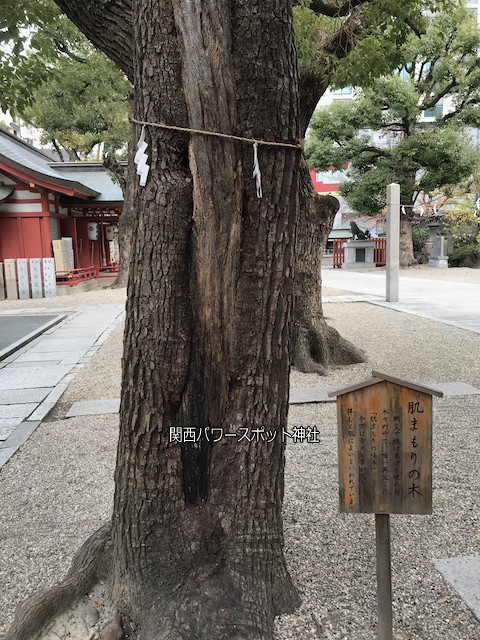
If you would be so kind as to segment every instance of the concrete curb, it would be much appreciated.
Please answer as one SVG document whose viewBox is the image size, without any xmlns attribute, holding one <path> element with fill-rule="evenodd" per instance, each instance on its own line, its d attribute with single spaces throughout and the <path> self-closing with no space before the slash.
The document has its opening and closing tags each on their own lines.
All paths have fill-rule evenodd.
<svg viewBox="0 0 480 640">
<path fill-rule="evenodd" d="M 92 358 L 107 339 L 112 331 L 124 318 L 125 311 L 123 309 L 105 330 L 100 334 L 95 342 L 81 361 L 74 365 L 70 371 L 53 387 L 49 393 L 38 405 L 16 428 L 4 442 L 0 442 L 0 470 L 16 452 L 28 439 L 42 422 L 54 408 L 61 397 L 77 374 L 84 366 Z M 42 327 L 42 332 L 46 331 L 54 325 L 68 316 L 62 315 L 53 322 L 51 321 Z M 34 340 L 36 336 L 32 336 L 29 341 Z"/>
<path fill-rule="evenodd" d="M 63 313 L 52 320 L 46 322 L 46 323 L 10 345 L 4 349 L 0 351 L 0 362 L 16 351 L 32 341 L 40 335 L 55 325 L 63 321 L 67 316 Z M 41 315 L 39 314 L 30 314 L 33 315 Z"/>
</svg>

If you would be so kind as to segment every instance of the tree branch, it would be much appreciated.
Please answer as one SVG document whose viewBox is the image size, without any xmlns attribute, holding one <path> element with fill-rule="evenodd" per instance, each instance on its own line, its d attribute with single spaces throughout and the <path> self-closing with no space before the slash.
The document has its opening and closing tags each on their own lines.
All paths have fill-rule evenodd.
<svg viewBox="0 0 480 640">
<path fill-rule="evenodd" d="M 385 157 L 389 158 L 391 157 L 391 153 L 385 149 L 378 148 L 373 146 L 365 146 L 360 149 L 358 153 L 362 153 L 366 152 L 374 154 L 376 156 L 381 157 Z"/>
<path fill-rule="evenodd" d="M 474 99 L 465 98 L 456 109 L 444 115 L 439 121 L 441 123 L 445 123 L 449 120 L 456 116 L 460 114 L 466 106 L 473 104 L 478 104 L 478 101 Z"/>
<path fill-rule="evenodd" d="M 453 78 L 451 82 L 448 84 L 439 92 L 430 97 L 430 100 L 424 101 L 420 108 L 423 110 L 428 109 L 433 107 L 444 97 L 451 92 L 451 91 L 457 84 L 456 78 Z M 474 63 L 466 73 L 467 78 L 479 65 L 479 61 L 477 58 Z"/>
<path fill-rule="evenodd" d="M 363 26 L 362 20 L 363 16 L 361 9 L 357 9 L 357 11 L 352 12 L 350 16 L 344 22 L 338 30 L 324 39 L 321 47 L 327 55 L 334 55 L 339 61 L 348 55 L 355 45 L 356 41 L 356 37 L 360 32 Z"/>
<path fill-rule="evenodd" d="M 323 2 L 323 0 L 312 0 L 310 7 L 311 10 L 318 14 L 330 17 L 340 17 L 347 16 L 355 8 L 366 4 L 370 4 L 373 0 L 349 0 L 338 6 L 333 5 Z"/>
<path fill-rule="evenodd" d="M 57 5 L 91 42 L 97 48 L 107 55 L 126 75 L 129 80 L 133 82 L 133 43 L 132 0 L 54 0 Z"/>
<path fill-rule="evenodd" d="M 54 42 L 57 49 L 60 53 L 64 54 L 68 57 L 74 61 L 84 64 L 88 64 L 87 59 L 76 54 L 63 42 L 56 38 L 54 38 Z"/>
<path fill-rule="evenodd" d="M 321 72 L 305 68 L 300 68 L 299 94 L 300 100 L 300 116 L 301 130 L 304 135 L 316 106 L 328 87 L 338 61 L 346 57 L 355 45 L 355 37 L 360 31 L 362 27 L 362 14 L 361 9 L 357 9 L 347 18 L 339 29 L 332 34 L 324 34 L 319 47 L 325 58 L 329 57 L 329 65 L 325 64 L 324 68 L 329 70 Z"/>
<path fill-rule="evenodd" d="M 446 95 L 451 92 L 451 90 L 457 85 L 457 80 L 453 79 L 450 83 L 445 86 L 441 91 L 431 96 L 429 100 L 424 99 L 426 100 L 418 107 L 422 110 L 426 110 L 435 107 L 442 98 Z"/>
<path fill-rule="evenodd" d="M 436 56 L 430 61 L 430 65 L 426 77 L 422 82 L 420 74 L 418 77 L 417 83 L 417 87 L 422 89 L 423 92 L 427 93 L 427 87 L 432 84 L 434 68 L 436 64 L 439 60 L 441 56 Z"/>
<path fill-rule="evenodd" d="M 108 148 L 105 152 L 103 158 L 103 164 L 105 168 L 113 173 L 118 181 L 122 190 L 122 193 L 125 194 L 126 188 L 126 175 L 127 171 L 126 167 L 122 165 L 116 157 L 115 153 L 113 148 Z"/>
<path fill-rule="evenodd" d="M 407 25 L 419 39 L 421 37 L 426 33 L 425 29 L 419 29 L 417 25 L 416 25 L 408 18 L 404 21 Z"/>
</svg>

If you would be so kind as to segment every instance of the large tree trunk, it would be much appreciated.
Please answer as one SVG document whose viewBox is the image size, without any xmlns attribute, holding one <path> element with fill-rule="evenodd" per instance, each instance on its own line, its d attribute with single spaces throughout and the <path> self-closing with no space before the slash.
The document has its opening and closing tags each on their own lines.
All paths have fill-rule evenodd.
<svg viewBox="0 0 480 640">
<path fill-rule="evenodd" d="M 274 615 L 297 605 L 297 597 L 287 573 L 282 552 L 283 446 L 279 434 L 286 419 L 289 363 L 288 344 L 295 220 L 297 213 L 298 152 L 263 148 L 259 151 L 265 193 L 259 200 L 251 177 L 252 146 L 200 136 L 187 137 L 148 128 L 152 175 L 145 190 L 137 189 L 137 221 L 130 274 L 124 359 L 123 393 L 114 514 L 114 597 L 122 614 L 142 628 L 142 638 L 270 638 Z M 136 114 L 139 119 L 290 142 L 298 139 L 297 86 L 289 4 L 281 0 L 265 2 L 202 2 L 201 8 L 186 2 L 162 3 L 153 17 L 146 0 L 140 0 L 134 17 L 136 48 Z M 220 432 L 242 435 L 242 428 L 256 426 L 278 434 L 269 445 L 235 440 L 232 434 L 212 444 Z M 193 426 L 211 430 L 196 443 L 168 444 L 170 427 Z M 154 56 L 158 40 L 164 42 L 162 59 Z"/>
<path fill-rule="evenodd" d="M 334 329 L 328 326 L 323 315 L 321 299 L 321 262 L 327 238 L 339 207 L 339 201 L 331 196 L 320 196 L 314 193 L 309 172 L 305 170 L 302 172 L 301 207 L 298 227 L 294 289 L 294 320 L 292 340 L 292 364 L 302 372 L 326 374 L 330 365 L 344 365 L 365 361 L 365 354 L 346 340 Z"/>
<path fill-rule="evenodd" d="M 324 318 L 321 301 L 321 262 L 329 233 L 332 227 L 334 218 L 339 206 L 338 200 L 330 196 L 318 196 L 314 191 L 307 165 L 303 161 L 301 170 L 300 211 L 297 234 L 296 262 L 294 284 L 294 319 L 292 341 L 292 365 L 303 372 L 325 375 L 330 366 L 352 364 L 365 361 L 365 353 L 346 340 L 334 329 L 328 326 Z M 325 77 L 318 73 L 307 69 L 302 69 L 299 86 L 300 102 L 300 130 L 305 133 L 318 101 L 327 88 Z"/>
<path fill-rule="evenodd" d="M 132 241 L 123 365 L 123 383 L 112 534 L 111 593 L 124 627 L 143 640 L 272 639 L 274 615 L 293 610 L 300 602 L 284 563 L 281 509 L 283 496 L 284 447 L 282 433 L 287 417 L 293 264 L 299 188 L 300 150 L 265 146 L 258 148 L 264 197 L 258 199 L 252 176 L 252 144 L 197 135 L 190 136 L 147 126 L 151 172 L 145 189 L 134 185 L 135 228 Z M 290 3 L 285 0 L 189 0 L 167 1 L 137 0 L 134 13 L 135 63 L 135 117 L 139 119 L 289 143 L 298 142 L 298 85 Z M 196 441 L 170 442 L 171 428 L 195 427 Z"/>
<path fill-rule="evenodd" d="M 400 267 L 406 268 L 418 263 L 414 256 L 413 247 L 412 227 L 413 223 L 413 216 L 409 213 L 401 213 L 400 216 L 400 254 L 399 252 Z"/>
</svg>

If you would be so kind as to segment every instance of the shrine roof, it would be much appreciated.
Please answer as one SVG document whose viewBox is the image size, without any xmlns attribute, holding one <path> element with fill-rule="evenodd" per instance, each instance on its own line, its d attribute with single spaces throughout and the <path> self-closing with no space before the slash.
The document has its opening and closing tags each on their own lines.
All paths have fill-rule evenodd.
<svg viewBox="0 0 480 640">
<path fill-rule="evenodd" d="M 49 165 L 50 158 L 41 151 L 14 135 L 0 128 L 0 161 L 18 177 L 34 184 L 38 182 L 50 185 L 54 191 L 57 186 L 62 193 L 67 190 L 88 198 L 99 196 L 99 192 L 80 182 L 65 177 Z"/>
<path fill-rule="evenodd" d="M 372 371 L 372 378 L 334 390 L 328 393 L 328 397 L 336 397 L 374 385 L 385 381 L 423 393 L 440 397 L 443 397 L 444 393 L 439 390 L 429 386 L 418 384 L 409 380 L 395 377 L 378 371 Z"/>
</svg>

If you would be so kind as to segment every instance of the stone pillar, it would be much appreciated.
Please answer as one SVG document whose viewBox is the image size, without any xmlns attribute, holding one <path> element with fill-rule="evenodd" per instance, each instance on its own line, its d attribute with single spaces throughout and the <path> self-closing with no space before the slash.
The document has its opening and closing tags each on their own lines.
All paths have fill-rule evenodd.
<svg viewBox="0 0 480 640">
<path fill-rule="evenodd" d="M 448 256 L 445 249 L 445 240 L 444 236 L 440 235 L 436 235 L 433 242 L 432 254 L 428 261 L 428 265 L 435 268 L 448 268 Z"/>
<path fill-rule="evenodd" d="M 0 300 L 5 300 L 6 296 L 5 287 L 4 273 L 3 264 L 4 263 L 0 262 Z"/>
<path fill-rule="evenodd" d="M 42 261 L 44 296 L 47 298 L 56 296 L 56 278 L 54 258 L 43 258 Z"/>
<path fill-rule="evenodd" d="M 350 240 L 345 244 L 344 253 L 345 258 L 343 268 L 348 269 L 359 269 L 363 268 L 374 269 L 376 265 L 374 259 L 374 250 L 375 246 L 373 240 Z"/>
<path fill-rule="evenodd" d="M 18 281 L 19 299 L 30 299 L 30 289 L 28 269 L 28 260 L 25 258 L 18 258 L 17 261 L 17 273 Z"/>
<path fill-rule="evenodd" d="M 15 259 L 5 259 L 4 264 L 5 276 L 6 292 L 8 300 L 17 300 L 18 298 L 17 276 L 16 271 L 16 263 Z"/>
<path fill-rule="evenodd" d="M 41 270 L 41 258 L 30 258 L 30 280 L 32 296 L 34 299 L 43 297 L 43 292 Z"/>
<path fill-rule="evenodd" d="M 400 211 L 400 187 L 397 183 L 392 183 L 387 186 L 387 233 L 386 256 L 386 300 L 390 302 L 398 302 L 399 298 L 399 257 Z"/>
</svg>

